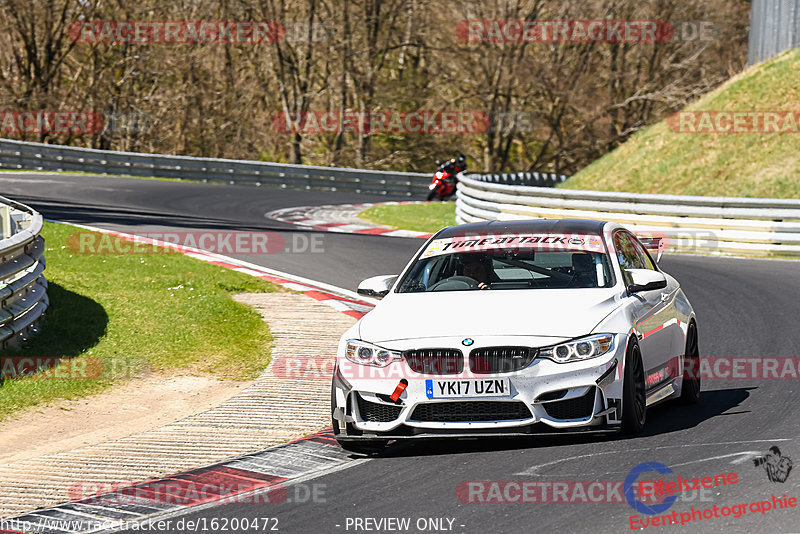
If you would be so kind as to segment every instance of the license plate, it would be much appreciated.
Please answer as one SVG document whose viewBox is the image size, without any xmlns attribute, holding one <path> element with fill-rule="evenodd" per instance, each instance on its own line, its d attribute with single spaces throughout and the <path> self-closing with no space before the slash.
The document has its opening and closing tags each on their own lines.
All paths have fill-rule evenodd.
<svg viewBox="0 0 800 534">
<path fill-rule="evenodd" d="M 510 382 L 508 378 L 500 379 L 458 380 L 440 380 L 426 379 L 426 394 L 428 398 L 469 397 L 489 397 L 508 396 L 510 393 Z"/>
</svg>

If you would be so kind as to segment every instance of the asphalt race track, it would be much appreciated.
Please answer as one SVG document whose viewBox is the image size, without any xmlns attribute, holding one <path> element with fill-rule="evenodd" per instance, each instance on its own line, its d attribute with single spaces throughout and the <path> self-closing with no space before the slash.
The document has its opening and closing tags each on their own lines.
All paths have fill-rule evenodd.
<svg viewBox="0 0 800 534">
<path fill-rule="evenodd" d="M 546 483 L 556 481 L 600 481 L 604 487 L 625 479 L 631 469 L 644 462 L 660 462 L 685 479 L 736 472 L 738 483 L 710 490 L 685 492 L 665 514 L 726 507 L 781 497 L 800 497 L 800 473 L 795 469 L 784 483 L 770 482 L 763 467 L 756 467 L 752 458 L 777 444 L 784 456 L 800 461 L 797 438 L 800 430 L 798 379 L 754 379 L 704 380 L 699 406 L 668 405 L 649 411 L 646 432 L 638 437 L 565 437 L 500 440 L 444 441 L 398 445 L 379 456 L 304 483 L 318 485 L 322 492 L 316 502 L 288 502 L 267 505 L 227 504 L 187 513 L 182 519 L 277 517 L 279 531 L 292 533 L 379 532 L 619 532 L 630 530 L 630 516 L 637 514 L 626 502 L 562 502 L 490 503 L 468 502 L 467 481 L 506 481 Z M 265 219 L 263 214 L 280 207 L 393 200 L 371 195 L 198 184 L 91 176 L 69 176 L 0 173 L 0 194 L 33 206 L 49 218 L 131 232 L 208 229 L 276 231 L 289 243 L 298 236 L 318 236 L 325 251 L 238 257 L 257 264 L 353 290 L 360 280 L 372 275 L 396 273 L 421 244 L 422 240 L 312 232 Z M 800 335 L 797 314 L 800 301 L 800 262 L 668 255 L 661 261 L 662 268 L 677 277 L 697 311 L 701 354 L 708 357 L 799 357 Z M 681 527 L 649 526 L 647 532 L 798 532 L 800 507 L 742 514 L 696 520 Z M 410 518 L 409 530 L 382 528 L 367 519 Z"/>
</svg>

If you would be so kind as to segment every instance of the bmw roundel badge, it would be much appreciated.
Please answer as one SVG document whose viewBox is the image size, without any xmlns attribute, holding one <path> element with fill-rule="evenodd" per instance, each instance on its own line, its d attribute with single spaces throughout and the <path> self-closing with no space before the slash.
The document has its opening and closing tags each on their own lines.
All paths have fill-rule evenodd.
<svg viewBox="0 0 800 534">
<path fill-rule="evenodd" d="M 462 341 L 462 345 L 466 346 L 470 346 L 474 344 L 474 340 L 470 338 L 467 338 Z"/>
</svg>

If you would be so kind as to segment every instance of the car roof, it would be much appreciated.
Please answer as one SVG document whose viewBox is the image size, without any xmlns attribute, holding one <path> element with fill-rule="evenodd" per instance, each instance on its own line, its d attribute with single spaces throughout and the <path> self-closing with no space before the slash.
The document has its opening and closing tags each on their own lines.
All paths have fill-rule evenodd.
<svg viewBox="0 0 800 534">
<path fill-rule="evenodd" d="M 609 222 L 586 219 L 531 219 L 532 220 L 496 221 L 480 222 L 448 227 L 436 234 L 436 238 L 462 237 L 467 233 L 483 234 L 488 233 L 492 234 L 503 233 L 529 233 L 602 234 L 604 226 Z"/>
</svg>

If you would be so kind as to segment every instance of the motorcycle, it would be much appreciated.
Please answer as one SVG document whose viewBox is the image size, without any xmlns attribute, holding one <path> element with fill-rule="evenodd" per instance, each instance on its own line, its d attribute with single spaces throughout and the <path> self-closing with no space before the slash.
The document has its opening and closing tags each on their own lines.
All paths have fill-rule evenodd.
<svg viewBox="0 0 800 534">
<path fill-rule="evenodd" d="M 443 163 L 436 161 L 438 168 L 434 174 L 432 182 L 429 187 L 429 192 L 426 200 L 431 201 L 435 199 L 443 201 L 447 200 L 455 194 L 458 180 L 457 175 L 465 171 L 467 167 L 465 155 L 459 155 L 458 157 Z"/>
</svg>

